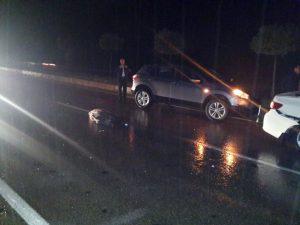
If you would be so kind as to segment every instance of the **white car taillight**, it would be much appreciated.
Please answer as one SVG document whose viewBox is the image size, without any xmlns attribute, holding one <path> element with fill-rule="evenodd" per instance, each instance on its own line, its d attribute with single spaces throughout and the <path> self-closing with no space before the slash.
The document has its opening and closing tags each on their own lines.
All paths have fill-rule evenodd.
<svg viewBox="0 0 300 225">
<path fill-rule="evenodd" d="M 140 75 L 137 74 L 133 75 L 132 79 L 133 77 L 133 81 L 138 81 L 139 80 L 139 76 Z"/>
<path fill-rule="evenodd" d="M 282 107 L 283 105 L 280 103 L 272 101 L 270 104 L 270 108 L 273 109 L 277 110 L 278 109 Z"/>
</svg>

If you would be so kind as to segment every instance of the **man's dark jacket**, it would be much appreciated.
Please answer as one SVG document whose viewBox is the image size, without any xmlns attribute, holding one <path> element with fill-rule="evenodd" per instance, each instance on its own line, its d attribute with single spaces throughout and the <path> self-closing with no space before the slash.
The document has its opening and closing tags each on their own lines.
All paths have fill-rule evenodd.
<svg viewBox="0 0 300 225">
<path fill-rule="evenodd" d="M 131 79 L 132 73 L 132 72 L 127 65 L 124 65 L 124 69 L 125 77 L 122 77 L 123 70 L 121 65 L 117 67 L 115 71 L 115 74 L 118 80 L 119 81 L 124 80 L 129 81 Z"/>
</svg>

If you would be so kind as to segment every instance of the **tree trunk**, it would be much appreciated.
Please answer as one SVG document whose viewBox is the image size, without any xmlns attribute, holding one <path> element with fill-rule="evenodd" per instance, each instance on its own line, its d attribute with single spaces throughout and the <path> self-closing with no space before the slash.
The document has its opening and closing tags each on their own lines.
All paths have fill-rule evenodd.
<svg viewBox="0 0 300 225">
<path fill-rule="evenodd" d="M 259 74 L 260 66 L 260 60 L 262 45 L 262 39 L 260 39 L 259 42 L 259 50 L 256 57 L 256 64 L 255 68 L 254 77 L 252 85 L 252 94 L 255 98 L 256 97 L 260 94 L 258 93 L 257 92 L 257 83 Z M 268 3 L 267 1 L 269 0 L 264 0 L 262 9 L 261 14 L 261 27 L 264 26 L 265 22 L 265 20 L 266 8 Z"/>
<path fill-rule="evenodd" d="M 184 48 L 186 44 L 185 41 L 185 32 L 186 24 L 185 26 L 186 22 L 186 11 L 185 7 L 186 3 L 184 0 L 182 0 L 181 9 L 182 7 L 181 14 L 182 19 L 181 22 L 181 31 L 182 35 L 181 33 L 183 40 L 183 46 Z M 184 62 L 184 61 L 183 57 L 180 57 L 180 65 L 182 69 Z"/>
<path fill-rule="evenodd" d="M 112 58 L 113 53 L 111 51 L 110 55 L 109 66 L 109 76 L 113 77 L 112 76 L 112 60 L 113 56 Z"/>
<path fill-rule="evenodd" d="M 221 16 L 222 10 L 223 0 L 220 0 L 218 7 L 217 13 L 217 17 L 216 34 L 215 48 L 214 55 L 214 70 L 218 71 L 218 65 L 219 51 L 220 39 L 221 23 Z"/>
<path fill-rule="evenodd" d="M 258 53 L 256 57 L 255 71 L 254 74 L 252 85 L 252 95 L 253 97 L 257 97 L 258 93 L 257 92 L 257 84 L 258 78 L 260 67 L 260 53 Z"/>
<path fill-rule="evenodd" d="M 272 85 L 271 96 L 272 98 L 275 94 L 276 78 L 277 62 L 277 56 L 274 56 L 273 72 L 272 81 Z"/>
</svg>

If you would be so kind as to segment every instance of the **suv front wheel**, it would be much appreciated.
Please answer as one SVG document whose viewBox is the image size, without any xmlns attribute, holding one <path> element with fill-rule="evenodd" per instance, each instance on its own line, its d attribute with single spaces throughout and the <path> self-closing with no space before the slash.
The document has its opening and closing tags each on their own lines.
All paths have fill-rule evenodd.
<svg viewBox="0 0 300 225">
<path fill-rule="evenodd" d="M 229 110 L 228 105 L 226 102 L 220 99 L 212 99 L 206 104 L 205 109 L 206 116 L 211 120 L 217 121 L 221 121 L 225 119 L 228 115 Z"/>
<path fill-rule="evenodd" d="M 149 91 L 145 89 L 142 89 L 138 90 L 135 94 L 135 102 L 138 107 L 142 109 L 146 109 L 147 108 L 151 105 L 152 101 L 152 97 L 151 96 L 150 91 Z"/>
</svg>

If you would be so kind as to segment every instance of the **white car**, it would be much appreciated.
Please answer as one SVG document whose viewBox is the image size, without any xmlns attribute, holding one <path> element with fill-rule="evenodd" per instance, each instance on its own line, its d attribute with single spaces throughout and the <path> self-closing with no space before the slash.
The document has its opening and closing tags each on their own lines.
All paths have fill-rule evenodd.
<svg viewBox="0 0 300 225">
<path fill-rule="evenodd" d="M 300 150 L 300 91 L 294 92 L 284 93 L 276 95 L 270 105 L 270 111 L 265 114 L 263 124 L 263 128 L 266 132 L 279 139 L 287 141 L 294 146 Z"/>
</svg>

